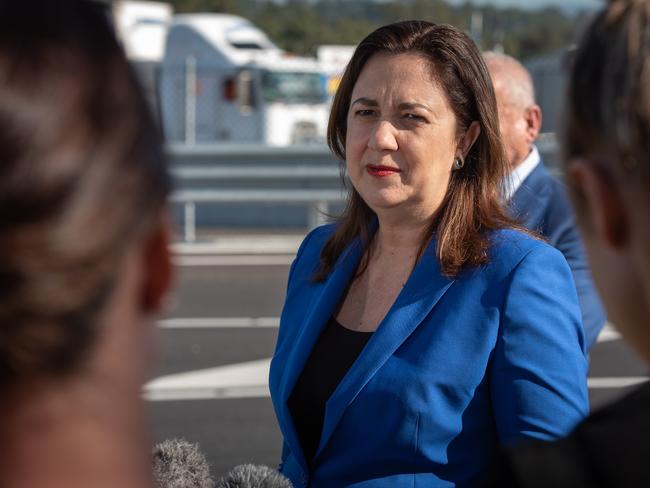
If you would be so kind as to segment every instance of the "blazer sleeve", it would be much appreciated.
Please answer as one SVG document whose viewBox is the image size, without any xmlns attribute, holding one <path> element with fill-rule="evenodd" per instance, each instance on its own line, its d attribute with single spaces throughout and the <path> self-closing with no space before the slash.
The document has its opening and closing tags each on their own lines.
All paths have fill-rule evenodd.
<svg viewBox="0 0 650 488">
<path fill-rule="evenodd" d="M 587 366 L 583 333 L 577 295 L 570 269 L 560 252 L 548 245 L 539 245 L 529 251 L 509 275 L 510 282 L 503 306 L 502 315 L 491 371 L 491 394 L 497 431 L 501 442 L 508 445 L 528 437 L 549 440 L 567 435 L 588 413 Z"/>
</svg>

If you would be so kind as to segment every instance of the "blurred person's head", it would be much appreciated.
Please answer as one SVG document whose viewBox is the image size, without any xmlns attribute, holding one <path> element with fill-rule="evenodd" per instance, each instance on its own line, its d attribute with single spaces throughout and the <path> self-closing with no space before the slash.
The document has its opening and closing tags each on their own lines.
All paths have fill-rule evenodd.
<svg viewBox="0 0 650 488">
<path fill-rule="evenodd" d="M 493 52 L 487 52 L 483 55 L 493 82 L 497 102 L 500 130 L 508 162 L 511 170 L 515 168 L 524 161 L 530 152 L 533 144 L 539 133 L 542 121 L 542 115 L 541 108 L 535 103 L 535 95 L 533 82 L 529 72 L 521 63 L 514 58 L 505 54 Z"/>
<path fill-rule="evenodd" d="M 564 136 L 564 159 L 577 214 L 591 263 L 591 268 L 611 319 L 631 344 L 650 362 L 650 226 L 647 219 L 650 214 L 650 62 L 650 3 L 646 0 L 617 0 L 611 2 L 594 20 L 588 28 L 575 55 L 569 87 Z"/>
<path fill-rule="evenodd" d="M 152 316 L 158 311 L 169 282 L 170 271 L 165 203 L 169 182 L 159 136 L 130 67 L 112 31 L 104 9 L 91 1 L 73 0 L 0 2 L 0 395 L 2 399 L 0 429 L 4 445 L 0 468 L 0 484 L 6 487 L 27 479 L 68 455 L 67 463 L 60 467 L 61 478 L 48 479 L 47 487 L 65 484 L 64 475 L 82 480 L 84 456 L 110 461 L 112 439 L 147 433 L 146 420 L 142 418 L 140 390 L 151 360 Z M 142 458 L 148 464 L 148 447 L 134 444 L 121 455 Z M 66 449 L 76 447 L 75 433 L 85 436 L 87 449 L 72 457 Z M 47 446 L 51 453 L 32 467 L 20 466 L 27 457 L 37 458 Z M 109 466 L 105 472 L 96 472 L 97 484 L 111 482 Z M 63 440 L 59 450 L 46 442 L 48 436 Z M 101 424 L 105 427 L 103 440 L 92 436 Z M 79 432 L 70 425 L 77 421 Z"/>
<path fill-rule="evenodd" d="M 500 203 L 500 186 L 507 169 L 499 134 L 496 103 L 491 81 L 481 54 L 470 38 L 455 27 L 420 21 L 405 21 L 381 27 L 370 34 L 358 45 L 346 69 L 334 99 L 328 129 L 328 142 L 335 155 L 346 163 L 352 185 L 346 209 L 337 233 L 323 251 L 323 277 L 352 236 L 361 235 L 365 241 L 368 225 L 378 212 L 395 205 L 409 204 L 414 212 L 433 213 L 423 246 L 434 232 L 437 236 L 437 251 L 445 274 L 454 275 L 466 264 L 478 265 L 487 259 L 485 231 L 508 224 Z M 400 168 L 400 180 L 376 193 L 371 182 L 364 182 L 366 165 L 384 163 Z"/>
</svg>

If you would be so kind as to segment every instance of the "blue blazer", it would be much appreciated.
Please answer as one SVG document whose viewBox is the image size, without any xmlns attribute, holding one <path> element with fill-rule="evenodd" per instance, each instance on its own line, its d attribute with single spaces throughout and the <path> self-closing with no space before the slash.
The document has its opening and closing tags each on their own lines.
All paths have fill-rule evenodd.
<svg viewBox="0 0 650 488">
<path fill-rule="evenodd" d="M 321 439 L 316 455 L 309 466 L 303 454 L 287 402 L 297 380 L 322 329 L 339 304 L 363 254 L 358 239 L 343 252 L 325 283 L 312 281 L 322 247 L 334 229 L 330 225 L 314 229 L 303 241 L 290 270 L 286 299 L 270 373 L 270 393 L 284 439 L 281 470 L 297 487 L 336 488 L 476 486 L 499 442 L 510 445 L 525 438 L 551 439 L 566 435 L 588 412 L 586 379 L 587 369 L 577 296 L 569 268 L 559 252 L 547 244 L 512 230 L 493 233 L 490 264 L 463 272 L 453 280 L 442 276 L 433 241 L 424 253 L 390 310 L 327 402 Z"/>
<path fill-rule="evenodd" d="M 538 232 L 546 238 L 551 245 L 563 253 L 572 271 L 577 290 L 585 333 L 585 340 L 587 352 L 591 349 L 606 321 L 606 314 L 592 279 L 585 251 L 574 218 L 573 212 L 564 185 L 550 175 L 542 161 L 522 183 L 512 198 L 510 204 L 511 213 L 528 229 Z"/>
</svg>

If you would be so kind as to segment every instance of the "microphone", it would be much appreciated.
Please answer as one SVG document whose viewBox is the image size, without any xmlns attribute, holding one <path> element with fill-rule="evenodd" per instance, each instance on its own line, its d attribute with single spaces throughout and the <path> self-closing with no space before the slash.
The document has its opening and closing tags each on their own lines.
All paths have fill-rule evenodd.
<svg viewBox="0 0 650 488">
<path fill-rule="evenodd" d="M 230 471 L 226 477 L 220 479 L 215 488 L 293 488 L 292 483 L 284 476 L 277 471 L 266 466 L 247 464 L 237 466 Z"/>
<path fill-rule="evenodd" d="M 193 444 L 182 439 L 171 439 L 154 446 L 152 453 L 153 475 L 156 488 L 214 488 L 214 481 L 210 476 L 209 465 L 205 457 L 201 452 L 197 444 Z"/>
</svg>

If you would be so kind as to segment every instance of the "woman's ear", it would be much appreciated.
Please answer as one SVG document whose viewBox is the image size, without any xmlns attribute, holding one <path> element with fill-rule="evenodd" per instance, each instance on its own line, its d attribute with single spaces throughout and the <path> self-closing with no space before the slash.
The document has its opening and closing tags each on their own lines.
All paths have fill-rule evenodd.
<svg viewBox="0 0 650 488">
<path fill-rule="evenodd" d="M 568 165 L 567 170 L 568 176 L 578 192 L 582 197 L 582 204 L 585 208 L 579 210 L 580 217 L 587 221 L 583 223 L 587 230 L 592 233 L 602 244 L 615 250 L 619 250 L 627 244 L 629 233 L 629 220 L 624 201 L 621 197 L 614 177 L 596 165 L 581 159 L 574 159 Z"/>
<path fill-rule="evenodd" d="M 457 150 L 461 155 L 463 160 L 466 158 L 468 153 L 480 134 L 481 130 L 480 126 L 478 121 L 473 121 L 463 136 L 458 146 Z"/>
<path fill-rule="evenodd" d="M 143 309 L 149 313 L 158 313 L 162 308 L 165 297 L 171 285 L 173 272 L 172 271 L 171 255 L 169 247 L 171 240 L 171 224 L 168 212 L 164 210 L 161 214 L 156 225 L 145 242 L 143 249 L 144 274 L 142 301 Z"/>
</svg>

